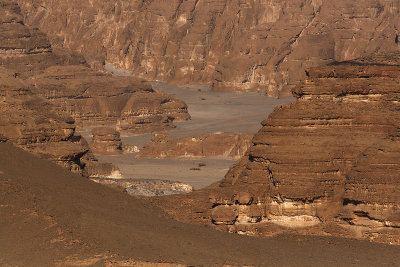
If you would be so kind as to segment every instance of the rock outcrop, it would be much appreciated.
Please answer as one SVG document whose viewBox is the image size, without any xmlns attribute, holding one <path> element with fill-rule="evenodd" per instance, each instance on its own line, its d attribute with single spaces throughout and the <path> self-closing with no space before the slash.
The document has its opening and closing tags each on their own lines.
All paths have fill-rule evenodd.
<svg viewBox="0 0 400 267">
<path fill-rule="evenodd" d="M 367 60 L 339 63 L 317 68 L 312 68 L 307 71 L 307 80 L 293 91 L 298 98 L 297 102 L 277 108 L 263 123 L 263 127 L 255 136 L 248 154 L 239 164 L 232 168 L 220 185 L 221 189 L 232 192 L 214 200 L 213 221 L 218 224 L 232 224 L 234 231 L 244 231 L 243 226 L 248 223 L 258 225 L 272 223 L 287 227 L 302 227 L 324 225 L 331 221 L 352 232 L 354 236 L 400 243 L 399 221 L 400 194 L 400 160 L 399 101 L 400 53 L 382 56 L 378 55 Z M 238 199 L 238 192 L 243 192 L 248 195 L 245 201 Z M 391 240 L 387 239 L 387 232 L 392 232 Z M 231 221 L 232 216 L 236 216 L 235 220 Z"/>
<path fill-rule="evenodd" d="M 109 155 L 120 155 L 123 151 L 123 147 L 119 132 L 114 129 L 105 127 L 95 128 L 92 131 L 93 137 L 91 142 L 89 143 L 90 147 L 94 154 Z"/>
<path fill-rule="evenodd" d="M 150 83 L 130 77 L 117 77 L 94 71 L 84 66 L 70 65 L 72 66 L 53 66 L 48 68 L 42 73 L 28 79 L 35 93 L 42 96 L 55 105 L 60 107 L 62 111 L 75 119 L 77 125 L 82 126 L 116 125 L 119 131 L 132 131 L 136 133 L 150 132 L 173 127 L 173 121 L 182 121 L 191 118 L 187 111 L 187 106 L 184 102 L 162 92 L 153 90 Z"/>
<path fill-rule="evenodd" d="M 53 50 L 45 34 L 38 30 L 25 25 L 18 5 L 12 1 L 1 1 L 4 15 L 0 25 L 1 36 L 0 43 L 1 48 L 0 65 L 14 72 L 14 76 L 19 77 L 27 81 L 34 93 L 47 99 L 56 106 L 60 107 L 61 111 L 75 119 L 78 125 L 91 125 L 118 124 L 119 129 L 145 132 L 168 128 L 172 126 L 172 121 L 190 119 L 185 103 L 162 92 L 153 90 L 150 84 L 141 80 L 130 77 L 114 77 L 108 74 L 91 70 L 82 57 L 69 51 L 58 49 Z"/>
<path fill-rule="evenodd" d="M 270 95 L 288 95 L 298 81 L 305 78 L 303 69 L 331 62 L 349 60 L 365 56 L 376 51 L 390 51 L 399 48 L 399 14 L 400 10 L 398 1 L 376 0 L 337 1 L 303 0 L 287 1 L 283 0 L 235 1 L 222 0 L 154 1 L 115 1 L 85 0 L 81 1 L 19 0 L 28 24 L 41 28 L 50 36 L 52 44 L 69 48 L 81 52 L 92 66 L 101 67 L 105 61 L 130 70 L 135 74 L 150 80 L 159 80 L 184 84 L 211 83 L 214 90 L 244 91 L 260 91 Z"/>
<path fill-rule="evenodd" d="M 12 73 L 3 68 L 0 68 L 0 95 L 1 99 L 0 104 L 0 136 L 7 141 L 11 143 L 43 158 L 54 161 L 72 171 L 88 176 L 109 176 L 118 172 L 117 168 L 111 164 L 103 163 L 98 162 L 91 152 L 87 143 L 80 135 L 76 133 L 73 119 L 60 116 L 57 108 L 40 97 L 32 93 L 27 85 L 21 79 L 13 77 Z"/>
<path fill-rule="evenodd" d="M 231 133 L 217 132 L 212 134 L 206 135 L 191 136 L 178 138 L 171 137 L 167 134 L 156 134 L 152 139 L 150 143 L 146 144 L 136 156 L 136 158 L 164 158 L 207 157 L 221 157 L 237 159 L 241 158 L 245 154 L 251 143 L 252 134 L 241 134 Z"/>
<path fill-rule="evenodd" d="M 82 56 L 64 49 L 53 49 L 46 35 L 39 30 L 25 25 L 18 5 L 15 1 L 1 0 L 0 5 L 0 89 L 1 98 L 0 133 L 2 138 L 41 157 L 55 161 L 71 170 L 88 176 L 113 177 L 120 176 L 116 167 L 112 165 L 98 162 L 91 152 L 87 143 L 75 130 L 75 119 L 80 125 L 93 124 L 118 124 L 119 128 L 128 130 L 149 131 L 171 127 L 174 119 L 189 119 L 185 103 L 161 92 L 153 90 L 148 83 L 134 78 L 118 78 L 90 69 Z"/>
<path fill-rule="evenodd" d="M 266 236 L 283 232 L 306 234 L 331 235 L 360 238 L 389 243 L 400 244 L 399 216 L 400 200 L 400 114 L 399 110 L 400 52 L 374 56 L 364 59 L 332 64 L 307 70 L 307 79 L 292 92 L 299 99 L 293 103 L 279 107 L 262 123 L 263 127 L 253 138 L 252 145 L 243 159 L 233 166 L 221 182 L 186 197 L 175 197 L 170 204 L 166 201 L 159 204 L 180 220 L 207 223 L 205 218 L 217 228 L 244 234 Z M 177 202 L 182 203 L 178 211 L 172 206 Z"/>
</svg>

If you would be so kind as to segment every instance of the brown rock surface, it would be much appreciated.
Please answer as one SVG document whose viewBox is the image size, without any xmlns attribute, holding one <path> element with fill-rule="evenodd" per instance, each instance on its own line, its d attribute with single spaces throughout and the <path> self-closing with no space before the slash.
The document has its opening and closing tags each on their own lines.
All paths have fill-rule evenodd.
<svg viewBox="0 0 400 267">
<path fill-rule="evenodd" d="M 303 69 L 335 61 L 349 60 L 365 56 L 376 51 L 390 51 L 399 47 L 399 13 L 400 9 L 398 1 L 377 0 L 335 1 L 299 0 L 294 1 L 276 0 L 249 1 L 233 0 L 199 1 L 195 0 L 181 1 L 124 1 L 76 0 L 62 1 L 38 0 L 20 1 L 24 15 L 30 25 L 37 26 L 49 34 L 52 43 L 82 52 L 92 66 L 101 67 L 105 60 L 118 66 L 132 70 L 134 74 L 150 80 L 159 80 L 185 84 L 212 83 L 213 90 L 246 91 L 261 91 L 271 95 L 288 95 L 290 91 L 300 80 L 305 78 Z"/>
<path fill-rule="evenodd" d="M 230 231 L 262 236 L 284 232 L 293 232 L 307 234 L 327 234 L 368 239 L 383 242 L 400 244 L 399 217 L 400 197 L 400 167 L 399 86 L 400 69 L 399 52 L 386 55 L 376 55 L 368 59 L 333 64 L 318 68 L 312 68 L 307 71 L 308 79 L 293 91 L 298 98 L 297 102 L 279 107 L 262 123 L 263 127 L 255 136 L 247 155 L 228 172 L 224 180 L 203 191 L 187 196 L 188 200 L 178 200 L 188 203 L 188 209 L 197 213 L 197 218 L 190 218 L 174 210 L 173 206 L 164 201 L 161 206 L 183 220 L 206 222 L 206 218 L 229 226 L 223 226 Z M 236 219 L 232 224 L 227 214 L 227 209 L 236 210 Z M 207 204 L 207 192 L 211 202 Z"/>
<path fill-rule="evenodd" d="M 111 164 L 99 163 L 94 157 L 90 151 L 87 143 L 80 135 L 76 133 L 74 122 L 71 118 L 65 117 L 61 117 L 58 109 L 30 91 L 28 85 L 18 78 L 15 78 L 10 72 L 5 69 L 0 67 L 0 95 L 1 99 L 0 106 L 1 113 L 0 118 L 0 135 L 5 139 L 15 145 L 46 159 L 54 161 L 72 171 L 91 176 L 103 175 L 108 176 L 117 169 Z"/>
<path fill-rule="evenodd" d="M 0 41 L 0 65 L 14 72 L 14 76 L 20 77 L 27 81 L 34 93 L 46 98 L 56 106 L 60 107 L 61 111 L 74 118 L 79 125 L 98 124 L 117 124 L 120 129 L 124 130 L 151 131 L 171 127 L 173 120 L 185 120 L 189 118 L 186 104 L 182 101 L 158 91 L 154 91 L 149 83 L 130 77 L 113 77 L 104 73 L 94 71 L 89 68 L 81 56 L 59 48 L 53 50 L 45 34 L 37 29 L 32 28 L 25 25 L 18 5 L 13 1 L 5 1 L 1 2 L 4 17 L 0 25 L 1 36 Z"/>
<path fill-rule="evenodd" d="M 167 158 L 190 157 L 224 157 L 237 159 L 242 157 L 244 155 L 251 143 L 252 134 L 242 134 L 217 132 L 209 135 L 201 135 L 175 138 L 171 137 L 167 134 L 156 134 L 152 139 L 150 143 L 146 144 L 136 156 L 136 158 Z"/>
<path fill-rule="evenodd" d="M 149 83 L 130 77 L 115 77 L 98 72 L 93 71 L 85 66 L 55 66 L 47 68 L 43 73 L 30 78 L 29 83 L 33 85 L 34 92 L 46 98 L 52 103 L 61 108 L 63 112 L 73 117 L 78 125 L 82 126 L 99 125 L 116 125 L 119 130 L 128 130 L 136 132 L 149 132 L 173 127 L 172 123 L 174 120 L 181 121 L 190 118 L 187 112 L 187 106 L 184 102 L 162 92 L 153 90 Z"/>
<path fill-rule="evenodd" d="M 122 147 L 123 149 L 122 143 L 119 132 L 112 128 L 102 127 L 94 128 L 92 131 L 93 136 L 92 140 L 89 145 L 94 154 L 109 155 L 118 155 L 122 153 Z"/>
<path fill-rule="evenodd" d="M 64 49 L 53 50 L 45 34 L 37 29 L 25 25 L 18 4 L 14 1 L 2 0 L 0 4 L 0 81 L 2 102 L 1 103 L 1 133 L 4 138 L 17 145 L 44 158 L 53 160 L 74 171 L 93 176 L 119 176 L 116 167 L 111 164 L 99 163 L 91 153 L 87 144 L 81 136 L 75 133 L 74 118 L 80 125 L 84 123 L 107 124 L 118 124 L 119 128 L 149 131 L 171 127 L 171 122 L 175 119 L 185 119 L 189 117 L 185 103 L 161 92 L 154 91 L 148 83 L 132 78 L 119 78 L 89 69 L 83 57 Z"/>
<path fill-rule="evenodd" d="M 63 169 L 50 162 L 41 160 L 26 152 L 4 143 L 0 143 L 0 266 L 169 266 L 164 263 L 179 263 L 189 265 L 220 266 L 228 264 L 234 266 L 252 265 L 261 266 L 265 265 L 306 266 L 337 265 L 344 266 L 355 265 L 363 266 L 370 265 L 379 266 L 383 265 L 396 266 L 400 264 L 399 247 L 347 239 L 289 236 L 270 239 L 259 239 L 229 234 L 198 226 L 180 223 L 173 220 L 159 209 L 142 200 L 97 184 Z"/>
</svg>

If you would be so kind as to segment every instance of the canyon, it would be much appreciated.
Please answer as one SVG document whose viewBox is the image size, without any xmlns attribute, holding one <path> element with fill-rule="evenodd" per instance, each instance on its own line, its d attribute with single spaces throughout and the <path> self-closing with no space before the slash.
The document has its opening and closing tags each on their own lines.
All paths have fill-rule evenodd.
<svg viewBox="0 0 400 267">
<path fill-rule="evenodd" d="M 201 265 L 376 265 L 399 265 L 400 221 L 400 2 L 388 0 L 345 1 L 303 0 L 231 0 L 111 1 L 89 0 L 0 0 L 0 219 L 0 265 L 55 265 L 156 266 L 164 264 Z"/>
<path fill-rule="evenodd" d="M 149 83 L 130 77 L 117 78 L 105 73 L 90 69 L 84 58 L 78 54 L 62 48 L 54 49 L 45 34 L 39 30 L 25 25 L 18 4 L 12 1 L 1 1 L 0 40 L 0 81 L 2 101 L 0 107 L 2 111 L 0 135 L 5 140 L 47 159 L 53 160 L 73 171 L 88 176 L 116 177 L 120 176 L 118 169 L 110 163 L 100 163 L 92 153 L 87 143 L 76 130 L 76 126 L 82 124 L 113 125 L 124 131 L 147 132 L 174 127 L 172 122 L 191 118 L 184 102 L 162 92 L 154 90 Z"/>
<path fill-rule="evenodd" d="M 256 236 L 268 236 L 280 233 L 297 233 L 351 237 L 395 244 L 400 244 L 399 217 L 399 173 L 399 103 L 400 51 L 387 54 L 377 54 L 366 58 L 307 69 L 307 79 L 292 91 L 297 98 L 296 102 L 278 107 L 269 117 L 262 122 L 263 128 L 252 138 L 252 144 L 246 155 L 230 169 L 222 181 L 184 197 L 177 196 L 167 205 L 164 198 L 159 205 L 179 219 L 211 225 L 222 230 Z M 173 205 L 177 202 L 181 203 L 178 208 Z"/>
<path fill-rule="evenodd" d="M 269 239 L 258 239 L 221 232 L 204 227 L 177 222 L 157 208 L 149 204 L 147 200 L 136 198 L 104 186 L 94 183 L 83 177 L 72 173 L 51 162 L 40 159 L 27 152 L 0 141 L 0 216 L 0 265 L 37 266 L 53 265 L 58 266 L 86 266 L 90 265 L 111 266 L 152 266 L 227 265 L 266 265 L 271 264 L 319 266 L 323 264 L 356 265 L 399 265 L 399 247 L 355 240 L 318 237 L 287 236 Z"/>
<path fill-rule="evenodd" d="M 232 1 L 223 0 L 211 1 L 188 0 L 156 1 L 112 1 L 90 0 L 76 1 L 25 0 L 19 1 L 27 24 L 38 28 L 47 33 L 53 46 L 69 48 L 84 55 L 91 66 L 100 69 L 108 62 L 125 69 L 129 69 L 134 75 L 149 80 L 158 80 L 181 85 L 207 83 L 212 90 L 242 92 L 257 91 L 272 96 L 290 96 L 290 91 L 305 77 L 304 70 L 309 67 L 326 64 L 331 62 L 349 60 L 366 56 L 377 51 L 388 52 L 399 48 L 399 17 L 400 7 L 398 1 L 376 0 L 337 1 L 307 0 L 286 1 L 282 0 Z"/>
</svg>

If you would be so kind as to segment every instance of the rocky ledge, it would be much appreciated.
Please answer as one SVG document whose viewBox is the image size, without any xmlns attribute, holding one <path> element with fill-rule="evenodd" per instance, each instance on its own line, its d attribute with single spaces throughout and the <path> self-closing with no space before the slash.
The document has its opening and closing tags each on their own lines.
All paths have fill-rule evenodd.
<svg viewBox="0 0 400 267">
<path fill-rule="evenodd" d="M 132 153 L 139 152 L 138 146 L 132 145 L 127 145 L 122 143 L 119 132 L 113 128 L 105 127 L 97 127 L 92 130 L 92 140 L 89 145 L 94 154 L 99 155 L 119 155 L 123 153 Z"/>
<path fill-rule="evenodd" d="M 89 144 L 91 149 L 95 154 L 108 155 L 118 155 L 123 153 L 123 147 L 119 132 L 112 128 L 102 127 L 92 129 L 92 133 L 93 137 L 92 140 Z"/>
<path fill-rule="evenodd" d="M 285 232 L 306 234 L 331 235 L 360 238 L 389 243 L 400 244 L 400 100 L 400 52 L 372 56 L 366 59 L 332 64 L 307 70 L 307 79 L 293 91 L 298 100 L 293 103 L 279 107 L 262 123 L 263 127 L 255 136 L 248 152 L 227 174 L 220 183 L 178 200 L 192 213 L 175 210 L 171 201 L 171 206 L 164 200 L 161 206 L 181 220 L 211 223 L 217 228 L 244 234 L 264 236 Z"/>
<path fill-rule="evenodd" d="M 174 158 L 207 157 L 223 157 L 235 159 L 239 159 L 244 155 L 251 143 L 252 134 L 241 134 L 220 132 L 216 132 L 212 134 L 199 135 L 177 138 L 170 137 L 168 134 L 156 134 L 152 139 L 150 143 L 145 145 L 136 156 L 136 158 Z"/>
<path fill-rule="evenodd" d="M 15 77 L 12 72 L 0 67 L 0 135 L 5 140 L 15 145 L 46 159 L 54 161 L 74 172 L 80 173 L 87 176 L 113 176 L 118 173 L 118 169 L 111 164 L 103 163 L 98 162 L 91 152 L 87 143 L 75 130 L 74 120 L 66 116 L 61 116 L 57 108 L 32 92 L 24 81 Z"/>
<path fill-rule="evenodd" d="M 153 90 L 149 83 L 130 77 L 114 77 L 104 73 L 91 70 L 82 56 L 65 49 L 53 49 L 46 35 L 38 29 L 27 26 L 16 1 L 0 0 L 0 111 L 0 137 L 45 159 L 52 160 L 73 171 L 89 176 L 114 177 L 120 176 L 116 167 L 110 164 L 99 163 L 93 155 L 86 141 L 75 131 L 76 127 L 75 120 L 79 125 L 94 124 L 113 124 L 124 130 L 146 132 L 173 127 L 172 121 L 189 119 L 185 103 L 166 94 Z"/>
<path fill-rule="evenodd" d="M 153 90 L 150 83 L 131 77 L 115 77 L 107 74 L 94 71 L 83 65 L 72 65 L 68 66 L 53 66 L 46 69 L 41 73 L 28 79 L 35 93 L 42 96 L 55 105 L 60 107 L 64 113 L 74 118 L 78 126 L 116 125 L 118 130 L 139 133 L 150 132 L 172 128 L 174 121 L 183 121 L 190 118 L 187 109 L 187 105 L 182 101 L 160 91 Z"/>
</svg>

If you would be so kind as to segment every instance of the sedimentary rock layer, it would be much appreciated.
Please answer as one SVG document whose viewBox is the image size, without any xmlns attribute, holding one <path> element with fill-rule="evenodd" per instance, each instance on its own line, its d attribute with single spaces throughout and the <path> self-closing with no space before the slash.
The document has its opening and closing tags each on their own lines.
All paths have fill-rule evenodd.
<svg viewBox="0 0 400 267">
<path fill-rule="evenodd" d="M 248 156 L 230 171 L 220 186 L 229 190 L 245 190 L 245 200 L 237 200 L 237 193 L 233 194 L 230 200 L 217 198 L 214 204 L 213 216 L 215 223 L 238 225 L 248 222 L 271 222 L 289 227 L 300 226 L 313 226 L 333 220 L 338 224 L 361 232 L 362 237 L 382 239 L 383 232 L 391 230 L 395 233 L 391 242 L 400 242 L 397 229 L 399 225 L 400 190 L 400 162 L 399 101 L 400 93 L 399 89 L 400 65 L 372 63 L 362 59 L 360 62 L 345 62 L 308 70 L 306 81 L 293 91 L 298 98 L 297 102 L 277 108 L 263 123 L 263 127 L 255 136 Z M 396 53 L 386 56 L 389 62 L 398 60 L 399 54 Z M 386 58 L 379 55 L 377 60 Z"/>
<path fill-rule="evenodd" d="M 69 51 L 57 49 L 54 51 L 45 34 L 37 29 L 29 27 L 24 24 L 20 10 L 15 1 L 5 1 L 1 2 L 4 17 L 0 27 L 2 33 L 0 41 L 1 52 L 0 57 L 0 65 L 14 72 L 14 76 L 24 78 L 32 87 L 32 91 L 36 94 L 44 97 L 76 120 L 78 124 L 118 124 L 119 128 L 125 130 L 151 131 L 156 129 L 171 127 L 172 120 L 184 120 L 190 117 L 187 112 L 187 107 L 185 103 L 166 94 L 152 89 L 151 85 L 141 80 L 129 77 L 113 77 L 104 73 L 94 71 L 89 68 L 83 58 Z"/>
<path fill-rule="evenodd" d="M 74 118 L 77 124 L 81 126 L 102 125 L 116 125 L 119 130 L 139 132 L 149 132 L 173 127 L 173 121 L 181 121 L 186 120 L 190 117 L 187 111 L 187 105 L 182 101 L 160 91 L 153 90 L 151 85 L 145 81 L 129 77 L 114 77 L 110 75 L 94 71 L 85 66 L 70 65 L 72 66 L 53 66 L 48 68 L 41 73 L 28 79 L 35 93 L 42 96 L 55 105 L 60 107 L 64 113 Z"/>
<path fill-rule="evenodd" d="M 190 157 L 222 157 L 238 159 L 244 155 L 251 143 L 252 134 L 242 134 L 217 132 L 212 134 L 175 138 L 171 137 L 167 134 L 156 134 L 152 139 L 150 143 L 146 144 L 136 156 L 138 158 L 167 158 Z"/>
<path fill-rule="evenodd" d="M 52 43 L 82 52 L 92 66 L 101 67 L 105 60 L 121 67 L 129 69 L 135 74 L 147 79 L 173 82 L 182 84 L 195 83 L 211 83 L 214 90 L 242 91 L 260 91 L 270 95 L 288 95 L 290 91 L 301 79 L 305 78 L 303 69 L 331 62 L 355 59 L 377 51 L 390 51 L 399 47 L 399 1 L 387 0 L 326 1 L 316 0 L 267 0 L 249 1 L 233 0 L 199 1 L 195 0 L 181 1 L 177 0 L 165 1 L 126 1 L 74 0 L 62 1 L 38 0 L 20 1 L 27 22 L 44 30 L 50 37 Z"/>
<path fill-rule="evenodd" d="M 0 106 L 1 113 L 0 118 L 0 136 L 5 140 L 15 145 L 46 159 L 54 161 L 72 171 L 88 176 L 109 176 L 113 173 L 117 173 L 117 168 L 112 165 L 98 162 L 91 152 L 87 143 L 80 135 L 76 133 L 73 119 L 69 117 L 59 115 L 60 113 L 57 107 L 47 102 L 42 98 L 32 93 L 27 85 L 21 79 L 13 77 L 10 72 L 3 68 L 0 68 L 0 95 L 1 99 Z"/>
<path fill-rule="evenodd" d="M 92 131 L 93 138 L 89 145 L 94 154 L 109 155 L 118 155 L 122 153 L 123 148 L 122 143 L 119 132 L 112 128 L 102 127 L 98 128 L 94 128 Z"/>
<path fill-rule="evenodd" d="M 166 210 L 185 221 L 212 222 L 216 227 L 234 232 L 264 236 L 283 232 L 309 234 L 326 234 L 369 239 L 376 241 L 400 244 L 399 216 L 400 200 L 400 114 L 399 110 L 400 52 L 385 55 L 376 55 L 367 59 L 332 64 L 307 70 L 307 79 L 292 92 L 299 99 L 293 103 L 279 107 L 262 123 L 263 127 L 254 137 L 247 154 L 230 170 L 222 181 L 215 185 L 186 197 L 176 197 L 173 202 L 179 202 L 191 212 L 174 209 L 173 204 L 162 203 Z"/>
<path fill-rule="evenodd" d="M 71 170 L 92 176 L 118 176 L 117 168 L 112 165 L 97 162 L 83 138 L 75 132 L 75 119 L 80 125 L 95 124 L 113 124 L 124 130 L 149 131 L 171 127 L 173 119 L 189 119 L 185 103 L 161 92 L 153 90 L 147 82 L 133 78 L 118 78 L 90 69 L 82 56 L 65 49 L 53 49 L 46 34 L 37 29 L 25 25 L 18 4 L 14 1 L 2 0 L 0 4 L 0 65 L 1 123 L 0 134 L 8 141 L 40 156 L 55 161 Z"/>
</svg>

